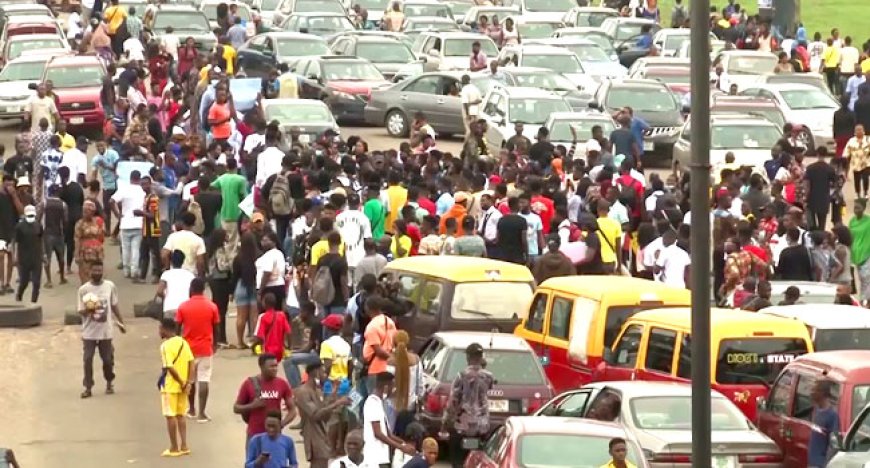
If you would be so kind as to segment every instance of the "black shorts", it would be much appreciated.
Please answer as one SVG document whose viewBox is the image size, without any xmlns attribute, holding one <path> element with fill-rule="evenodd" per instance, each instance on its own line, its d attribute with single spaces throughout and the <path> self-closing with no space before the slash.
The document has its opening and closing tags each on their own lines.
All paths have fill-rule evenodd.
<svg viewBox="0 0 870 468">
<path fill-rule="evenodd" d="M 62 259 L 65 251 L 65 244 L 63 236 L 55 235 L 45 235 L 43 241 L 46 260 L 49 263 L 52 253 Z"/>
</svg>

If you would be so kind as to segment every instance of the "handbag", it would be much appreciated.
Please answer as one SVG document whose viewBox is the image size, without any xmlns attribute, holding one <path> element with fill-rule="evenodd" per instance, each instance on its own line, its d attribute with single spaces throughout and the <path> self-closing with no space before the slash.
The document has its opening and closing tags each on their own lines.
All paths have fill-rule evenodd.
<svg viewBox="0 0 870 468">
<path fill-rule="evenodd" d="M 157 384 L 158 389 L 161 390 L 165 387 L 165 382 L 168 372 L 168 368 L 164 367 L 161 371 L 161 373 L 158 379 Z M 179 349 L 175 357 L 172 362 L 173 367 L 179 358 L 184 346 L 185 342 L 183 340 L 179 347 Z"/>
</svg>

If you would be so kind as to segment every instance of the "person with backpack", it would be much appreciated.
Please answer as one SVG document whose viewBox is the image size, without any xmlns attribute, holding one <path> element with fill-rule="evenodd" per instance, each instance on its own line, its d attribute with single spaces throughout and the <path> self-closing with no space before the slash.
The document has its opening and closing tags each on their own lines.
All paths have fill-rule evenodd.
<svg viewBox="0 0 870 468">
<path fill-rule="evenodd" d="M 287 381 L 278 376 L 278 360 L 276 356 L 265 352 L 258 357 L 258 363 L 260 371 L 258 375 L 246 378 L 241 385 L 235 402 L 233 406 L 233 412 L 240 415 L 247 425 L 246 434 L 246 448 L 248 443 L 255 435 L 266 432 L 266 424 L 267 414 L 276 411 L 280 418 L 280 428 L 284 428 L 295 419 L 297 413 L 293 398 L 293 393 Z M 282 402 L 286 410 L 286 414 L 282 414 Z"/>
<path fill-rule="evenodd" d="M 295 210 L 295 201 L 292 196 L 290 188 L 289 175 L 292 170 L 292 166 L 294 161 L 293 157 L 286 155 L 282 158 L 281 166 L 281 170 L 267 179 L 261 189 L 260 194 L 270 219 L 275 220 L 277 231 L 279 241 L 283 244 L 288 234 L 288 230 L 291 220 L 291 216 Z"/>
<path fill-rule="evenodd" d="M 304 327 L 309 329 L 307 342 L 301 348 L 295 349 L 292 352 L 282 363 L 289 383 L 294 390 L 302 384 L 302 377 L 299 370 L 300 365 L 306 366 L 316 362 L 320 362 L 319 352 L 320 344 L 323 340 L 323 327 L 320 320 L 316 314 L 316 305 L 311 302 L 302 302 L 300 305 L 299 320 Z"/>
<path fill-rule="evenodd" d="M 311 286 L 311 298 L 324 312 L 324 316 L 335 313 L 344 313 L 350 292 L 349 287 L 348 274 L 349 268 L 345 258 L 340 252 L 341 242 L 341 235 L 334 230 L 327 235 L 328 253 L 320 257 L 317 264 Z"/>
</svg>

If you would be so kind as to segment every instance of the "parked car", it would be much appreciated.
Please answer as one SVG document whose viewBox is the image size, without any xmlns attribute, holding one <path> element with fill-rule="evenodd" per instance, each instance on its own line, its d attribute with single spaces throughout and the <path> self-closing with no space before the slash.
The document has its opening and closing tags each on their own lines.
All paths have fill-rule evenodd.
<svg viewBox="0 0 870 468">
<path fill-rule="evenodd" d="M 236 16 L 242 19 L 242 23 L 246 26 L 247 37 L 253 37 L 256 33 L 256 29 L 250 7 L 246 3 L 240 2 L 220 0 L 204 0 L 200 5 L 199 9 L 205 14 L 209 22 L 212 31 L 218 28 L 217 13 L 217 7 L 221 4 L 226 4 L 228 7 L 234 5 L 238 7 Z"/>
<path fill-rule="evenodd" d="M 501 63 L 511 63 L 516 66 L 542 68 L 563 74 L 573 82 L 579 89 L 590 92 L 598 85 L 586 71 L 580 61 L 574 53 L 564 48 L 546 45 L 528 44 L 504 46 L 496 59 Z"/>
<path fill-rule="evenodd" d="M 436 0 L 407 0 L 401 3 L 402 12 L 406 18 L 425 17 L 436 17 L 448 19 L 455 22 L 454 17 L 449 5 Z"/>
<path fill-rule="evenodd" d="M 488 122 L 485 136 L 485 140 L 491 154 L 498 154 L 501 148 L 509 138 L 515 135 L 515 124 L 524 123 L 524 135 L 531 140 L 535 137 L 539 128 L 544 125 L 550 115 L 555 112 L 571 112 L 571 107 L 563 97 L 538 88 L 496 86 L 491 88 L 482 100 L 480 117 Z"/>
<path fill-rule="evenodd" d="M 606 50 L 597 44 L 587 39 L 568 37 L 564 38 L 556 38 L 540 39 L 532 41 L 528 40 L 524 42 L 527 44 L 533 43 L 564 48 L 572 52 L 579 58 L 585 72 L 593 78 L 599 81 L 606 78 L 621 78 L 625 76 L 627 72 L 626 68 L 620 64 L 611 57 Z"/>
<path fill-rule="evenodd" d="M 412 39 L 412 45 L 414 40 L 418 37 L 421 32 L 426 31 L 441 32 L 460 31 L 459 27 L 454 20 L 450 18 L 434 17 L 406 17 L 405 22 L 403 27 L 403 31 L 408 37 Z"/>
<path fill-rule="evenodd" d="M 617 49 L 621 44 L 634 41 L 641 35 L 642 28 L 647 25 L 651 27 L 651 34 L 654 34 L 661 28 L 654 20 L 641 18 L 627 17 L 611 17 L 605 19 L 599 27 L 612 38 Z"/>
<path fill-rule="evenodd" d="M 771 148 L 782 138 L 782 130 L 773 123 L 762 117 L 757 116 L 734 114 L 711 114 L 710 123 L 711 138 L 710 155 L 710 163 L 714 168 L 718 168 L 725 164 L 725 156 L 729 153 L 734 155 L 734 162 L 740 166 L 751 167 L 753 171 L 766 177 L 763 163 L 770 159 Z M 680 167 L 690 167 L 692 149 L 691 148 L 692 134 L 691 121 L 687 120 L 680 132 L 673 149 L 673 161 L 679 162 Z"/>
<path fill-rule="evenodd" d="M 491 38 L 481 34 L 465 32 L 427 32 L 420 33 L 411 49 L 418 57 L 427 59 L 423 69 L 430 71 L 468 70 L 470 65 L 470 54 L 474 42 L 480 42 L 481 50 L 487 57 L 496 57 L 498 53 L 498 48 Z"/>
<path fill-rule="evenodd" d="M 490 430 L 495 430 L 510 416 L 532 414 L 554 395 L 541 366 L 536 357 L 525 341 L 510 334 L 489 332 L 439 331 L 428 337 L 420 355 L 425 391 L 422 408 L 417 417 L 429 434 L 436 435 L 440 431 L 444 411 L 448 405 L 453 382 L 460 372 L 467 367 L 465 349 L 475 342 L 483 347 L 487 370 L 494 376 L 494 386 L 487 392 L 490 417 Z"/>
<path fill-rule="evenodd" d="M 70 49 L 69 44 L 63 37 L 53 34 L 30 34 L 28 35 L 13 36 L 6 42 L 5 47 L 0 55 L 0 67 L 7 62 L 5 61 L 13 60 L 30 51 L 50 50 L 62 50 L 67 51 Z"/>
<path fill-rule="evenodd" d="M 405 77 L 418 75 L 423 72 L 423 60 L 418 60 L 407 45 L 399 39 L 387 36 L 369 35 L 348 35 L 337 39 L 331 45 L 331 52 L 336 55 L 360 57 L 369 61 L 382 73 L 387 80 L 393 80 L 396 76 Z"/>
<path fill-rule="evenodd" d="M 514 18 L 516 28 L 523 41 L 546 38 L 550 38 L 555 31 L 563 26 L 562 21 L 553 17 L 533 19 L 521 16 Z"/>
<path fill-rule="evenodd" d="M 263 99 L 262 104 L 265 121 L 270 122 L 276 119 L 281 125 L 281 129 L 286 135 L 292 131 L 302 139 L 314 142 L 327 130 L 341 131 L 329 108 L 324 102 L 310 99 Z"/>
<path fill-rule="evenodd" d="M 565 25 L 572 27 L 600 27 L 605 19 L 619 16 L 619 12 L 614 9 L 603 7 L 573 7 L 561 18 Z"/>
<path fill-rule="evenodd" d="M 836 453 L 833 457 L 827 464 L 827 468 L 864 468 L 870 461 L 870 405 L 867 405 L 855 419 L 852 425 L 844 437 L 840 436 L 835 438 L 834 442 L 834 446 Z"/>
<path fill-rule="evenodd" d="M 531 296 L 534 281 L 530 271 L 524 266 L 496 260 L 455 256 L 421 256 L 394 260 L 383 270 L 398 287 L 397 299 L 402 305 L 403 309 L 396 319 L 397 326 L 410 334 L 412 348 L 420 350 L 428 338 L 438 331 L 493 331 L 511 332 L 520 321 L 526 305 Z"/>
<path fill-rule="evenodd" d="M 211 53 L 217 43 L 217 38 L 213 32 L 208 19 L 203 12 L 199 11 L 188 5 L 160 4 L 149 6 L 143 22 L 145 30 L 158 40 L 168 35 L 166 28 L 171 26 L 173 30 L 171 35 L 176 37 L 182 45 L 188 36 L 193 38 L 197 49 L 202 54 Z"/>
<path fill-rule="evenodd" d="M 585 418 L 616 422 L 623 426 L 640 445 L 652 467 L 691 467 L 692 443 L 692 389 L 688 383 L 636 381 L 595 382 L 560 394 L 536 412 L 535 416 Z M 738 466 L 746 468 L 782 468 L 783 455 L 774 441 L 756 428 L 733 403 L 716 390 L 711 390 L 711 437 L 713 444 L 713 466 Z"/>
<path fill-rule="evenodd" d="M 831 401 L 839 416 L 839 433 L 833 435 L 842 440 L 842 436 L 870 401 L 870 350 L 844 350 L 808 354 L 795 359 L 784 368 L 772 386 L 768 398 L 758 400 L 758 425 L 761 431 L 773 439 L 784 452 L 786 467 L 807 466 L 807 448 L 813 428 L 812 415 L 814 409 L 812 391 L 818 381 L 825 380 L 832 384 Z"/>
<path fill-rule="evenodd" d="M 816 351 L 859 350 L 870 350 L 870 310 L 859 306 L 831 304 L 826 305 L 816 304 L 796 304 L 785 306 L 775 306 L 764 308 L 759 312 L 797 320 L 806 324 L 809 329 Z"/>
<path fill-rule="evenodd" d="M 248 77 L 266 77 L 273 68 L 277 69 L 283 66 L 292 67 L 300 57 L 305 57 L 325 55 L 330 53 L 325 40 L 315 35 L 292 32 L 272 32 L 257 35 L 248 40 L 237 52 L 237 65 L 239 69 L 244 69 Z"/>
<path fill-rule="evenodd" d="M 771 284 L 772 298 L 784 297 L 785 290 L 789 287 L 796 287 L 800 292 L 800 301 L 806 304 L 833 305 L 838 291 L 838 285 L 833 283 L 828 283 L 808 281 L 773 280 Z"/>
<path fill-rule="evenodd" d="M 575 158 L 585 156 L 585 145 L 592 137 L 592 127 L 600 126 L 604 135 L 608 135 L 617 127 L 610 115 L 585 109 L 579 112 L 559 113 L 552 113 L 544 125 L 549 131 L 549 141 L 554 145 L 562 145 L 570 149 L 574 143 L 572 135 L 576 134 Z M 575 133 L 570 132 L 572 127 Z"/>
<path fill-rule="evenodd" d="M 691 62 L 688 58 L 653 56 L 648 57 L 643 57 L 639 58 L 629 67 L 627 72 L 629 76 L 637 74 L 646 68 L 657 67 L 681 68 L 685 69 L 686 74 L 690 73 Z"/>
<path fill-rule="evenodd" d="M 557 38 L 575 38 L 588 40 L 598 45 L 607 52 L 612 61 L 618 62 L 618 56 L 613 44 L 613 39 L 605 32 L 601 28 L 595 27 L 566 27 L 554 30 L 552 37 Z"/>
<path fill-rule="evenodd" d="M 292 71 L 303 77 L 302 88 L 299 97 L 324 100 L 337 120 L 362 121 L 364 117 L 363 111 L 374 89 L 385 86 L 389 83 L 375 66 L 366 60 L 356 57 L 321 56 L 300 58 L 293 67 Z"/>
<path fill-rule="evenodd" d="M 462 107 L 459 95 L 450 95 L 450 90 L 459 86 L 463 72 L 444 71 L 442 72 L 428 72 L 385 88 L 373 90 L 370 98 L 364 109 L 365 121 L 371 125 L 383 125 L 389 135 L 405 139 L 409 134 L 411 121 L 416 111 L 422 111 L 427 117 L 428 122 L 441 138 L 454 134 L 464 134 L 465 124 L 462 118 Z M 470 83 L 480 88 L 482 96 L 490 80 L 482 74 L 474 74 Z"/>
<path fill-rule="evenodd" d="M 15 36 L 43 34 L 57 35 L 66 41 L 66 37 L 63 30 L 53 17 L 48 17 L 44 15 L 30 15 L 26 16 L 7 16 L 0 35 L 0 50 L 5 50 L 5 46 L 9 39 Z"/>
<path fill-rule="evenodd" d="M 661 66 L 649 67 L 649 66 L 639 70 L 633 75 L 628 77 L 632 79 L 649 79 L 658 81 L 663 83 L 675 94 L 681 98 L 690 92 L 691 88 L 690 75 L 686 74 L 686 69 L 682 67 L 669 67 Z"/>
<path fill-rule="evenodd" d="M 489 19 L 494 15 L 504 19 L 510 17 L 519 17 L 520 11 L 517 6 L 500 6 L 484 5 L 482 6 L 473 6 L 457 21 L 462 28 L 467 31 L 471 30 L 472 26 L 477 24 L 481 16 L 485 16 Z M 456 17 L 455 12 L 453 17 Z"/>
<path fill-rule="evenodd" d="M 32 17 L 45 16 L 52 19 L 56 19 L 54 13 L 45 5 L 29 2 L 22 4 L 8 4 L 0 5 L 0 31 L 2 31 L 9 17 L 22 16 Z"/>
<path fill-rule="evenodd" d="M 510 87 L 525 87 L 538 88 L 560 96 L 568 102 L 573 110 L 586 110 L 592 94 L 581 90 L 569 79 L 564 75 L 543 68 L 525 67 L 503 67 L 498 70 L 502 74 L 504 82 L 493 79 L 491 72 L 485 72 L 479 75 L 488 78 L 488 81 L 478 83 L 475 79 L 474 83 L 478 88 L 483 96 L 494 86 L 503 85 Z"/>
<path fill-rule="evenodd" d="M 307 12 L 305 13 L 295 13 L 288 16 L 280 26 L 282 30 L 307 33 L 327 38 L 344 32 L 356 30 L 352 22 L 343 14 L 338 13 L 316 12 Z"/>
<path fill-rule="evenodd" d="M 733 83 L 741 90 L 756 84 L 760 76 L 774 72 L 775 67 L 778 60 L 777 56 L 769 52 L 746 50 L 724 50 L 713 60 L 713 70 L 721 66 L 723 72 L 720 81 L 719 89 L 727 91 Z"/>
<path fill-rule="evenodd" d="M 609 455 L 609 441 L 615 438 L 626 439 L 628 462 L 639 468 L 646 468 L 650 467 L 638 445 L 623 428 L 615 424 L 593 420 L 570 418 L 511 417 L 506 421 L 505 425 L 493 434 L 480 450 L 476 450 L 469 454 L 463 467 L 468 468 L 560 467 L 583 468 L 598 468 L 607 465 L 611 459 Z"/>
<path fill-rule="evenodd" d="M 105 122 L 105 115 L 100 96 L 104 79 L 107 73 L 102 61 L 94 55 L 83 55 L 79 56 L 63 56 L 53 57 L 46 65 L 41 82 L 52 80 L 54 92 L 57 96 L 58 110 L 62 119 L 68 122 L 68 130 L 100 130 Z M 30 84 L 35 87 L 36 83 Z"/>
<path fill-rule="evenodd" d="M 689 42 L 690 36 L 690 29 L 686 28 L 666 28 L 657 31 L 653 37 L 653 44 L 658 48 L 661 55 L 676 57 L 684 43 Z M 710 40 L 714 41 L 719 40 L 714 34 L 710 33 Z"/>
<path fill-rule="evenodd" d="M 29 88 L 29 84 L 37 82 L 42 78 L 47 63 L 51 57 L 46 55 L 25 55 L 6 64 L 0 73 L 0 118 L 9 118 L 18 119 L 24 116 L 26 105 L 35 92 Z"/>
<path fill-rule="evenodd" d="M 809 72 L 803 73 L 772 73 L 758 76 L 758 84 L 804 84 L 812 86 L 826 93 L 830 92 L 824 77 L 819 73 Z"/>
</svg>

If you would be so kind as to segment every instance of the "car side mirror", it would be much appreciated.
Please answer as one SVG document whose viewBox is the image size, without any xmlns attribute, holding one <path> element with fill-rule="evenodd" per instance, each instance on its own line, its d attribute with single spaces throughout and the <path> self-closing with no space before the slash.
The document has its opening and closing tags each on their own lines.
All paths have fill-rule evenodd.
<svg viewBox="0 0 870 468">
<path fill-rule="evenodd" d="M 602 360 L 606 363 L 611 365 L 614 361 L 614 355 L 613 351 L 609 348 L 605 348 L 602 354 Z"/>
<path fill-rule="evenodd" d="M 491 119 L 493 123 L 499 126 L 500 126 L 504 125 L 504 118 L 502 115 L 496 114 L 491 116 Z"/>
<path fill-rule="evenodd" d="M 315 74 L 309 74 L 307 78 L 314 81 L 318 81 L 319 83 L 319 77 Z"/>
<path fill-rule="evenodd" d="M 682 106 L 682 113 L 687 114 L 689 114 L 691 111 L 691 106 L 685 105 L 686 106 Z"/>
<path fill-rule="evenodd" d="M 835 451 L 845 451 L 845 442 L 840 431 L 836 431 L 830 434 L 830 439 L 831 448 Z"/>
<path fill-rule="evenodd" d="M 586 104 L 588 108 L 598 110 L 599 108 L 599 106 L 597 102 L 595 101 L 590 101 Z"/>
<path fill-rule="evenodd" d="M 427 55 L 433 57 L 440 57 L 440 51 L 436 49 L 429 49 L 431 50 L 427 51 Z"/>
<path fill-rule="evenodd" d="M 34 82 L 35 83 L 29 83 L 28 85 L 28 89 L 33 90 L 37 90 L 38 86 L 38 84 Z"/>
<path fill-rule="evenodd" d="M 766 411 L 767 407 L 767 402 L 766 398 L 762 397 L 758 397 L 756 400 L 756 405 L 757 409 L 759 412 L 764 411 Z"/>
</svg>

